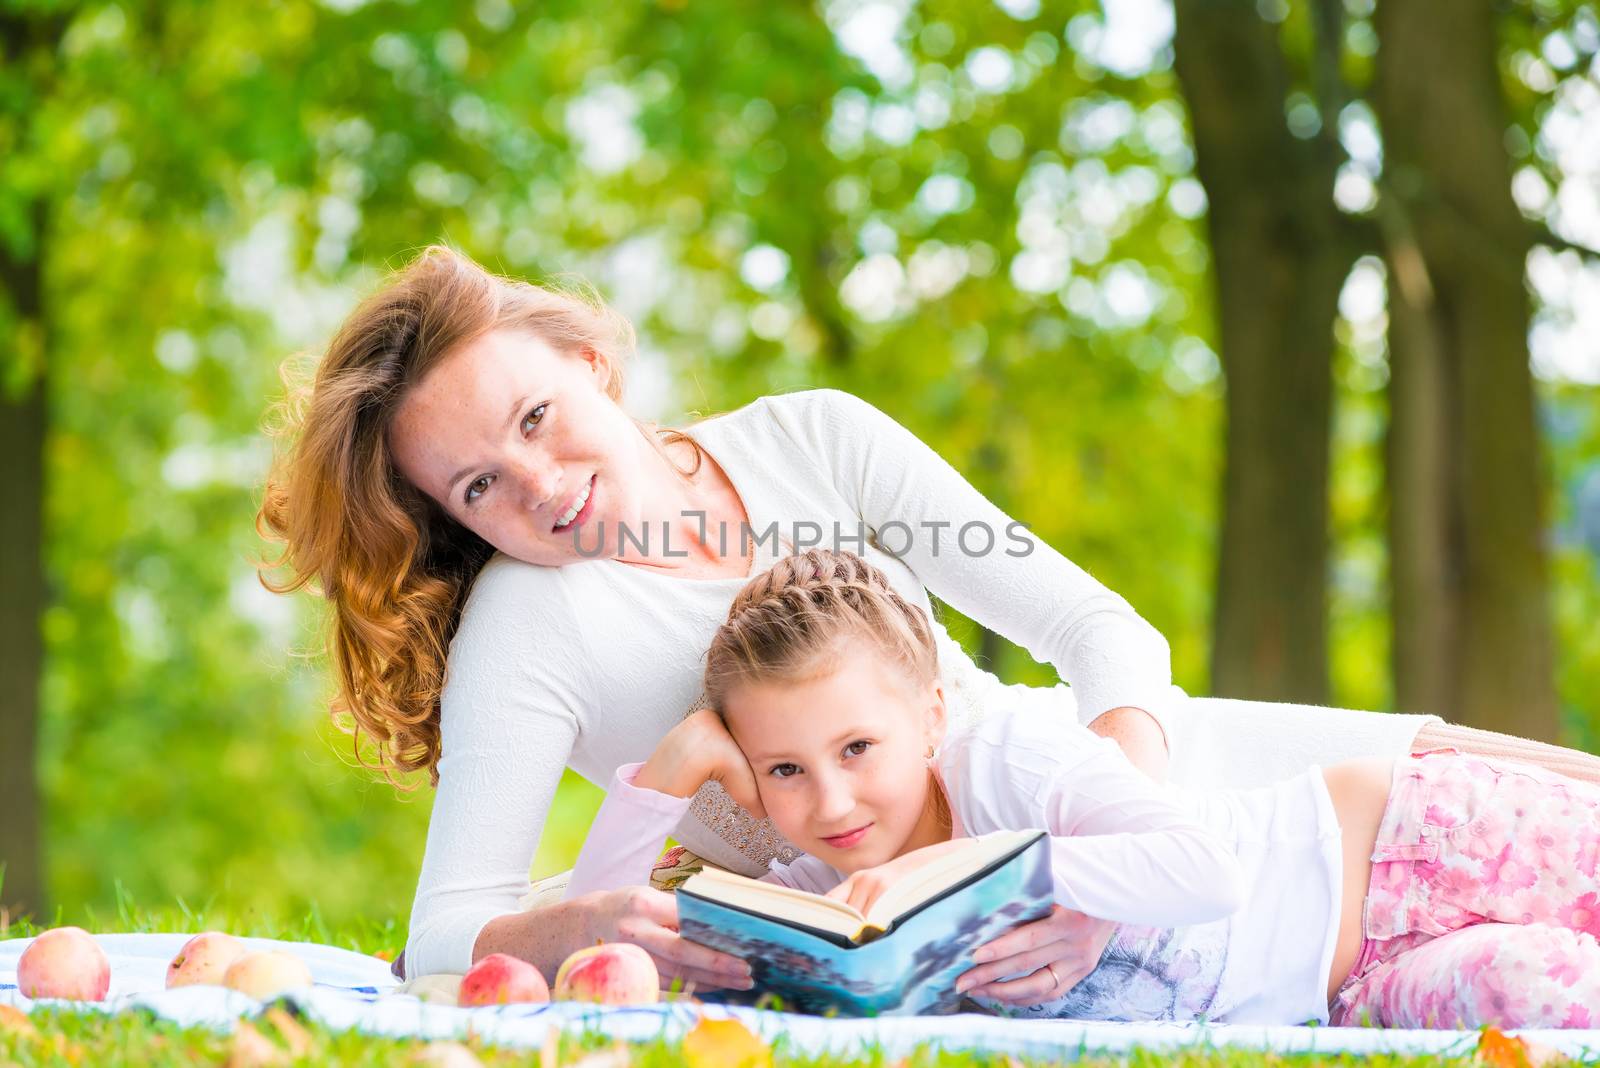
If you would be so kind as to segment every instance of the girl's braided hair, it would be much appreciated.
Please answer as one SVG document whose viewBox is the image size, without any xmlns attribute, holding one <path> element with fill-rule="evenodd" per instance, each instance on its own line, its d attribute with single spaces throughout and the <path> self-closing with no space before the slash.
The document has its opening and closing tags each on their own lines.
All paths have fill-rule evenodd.
<svg viewBox="0 0 1600 1068">
<path fill-rule="evenodd" d="M 895 591 L 884 573 L 855 553 L 815 548 L 785 558 L 749 582 L 734 599 L 727 618 L 713 637 L 706 659 L 706 702 L 712 709 L 723 709 L 728 692 L 739 685 L 753 683 L 781 684 L 815 679 L 836 667 L 844 652 L 858 641 L 900 669 L 907 681 L 920 686 L 936 679 L 939 664 L 929 615 Z"/>
</svg>

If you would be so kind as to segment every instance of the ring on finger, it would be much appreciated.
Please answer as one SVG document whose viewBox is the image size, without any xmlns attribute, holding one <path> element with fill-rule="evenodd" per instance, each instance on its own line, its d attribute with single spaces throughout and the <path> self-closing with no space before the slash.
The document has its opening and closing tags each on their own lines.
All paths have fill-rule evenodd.
<svg viewBox="0 0 1600 1068">
<path fill-rule="evenodd" d="M 1052 966 L 1050 963 L 1046 963 L 1045 968 L 1051 976 L 1052 982 L 1052 989 L 1056 988 L 1060 986 L 1060 980 L 1054 971 Z"/>
</svg>

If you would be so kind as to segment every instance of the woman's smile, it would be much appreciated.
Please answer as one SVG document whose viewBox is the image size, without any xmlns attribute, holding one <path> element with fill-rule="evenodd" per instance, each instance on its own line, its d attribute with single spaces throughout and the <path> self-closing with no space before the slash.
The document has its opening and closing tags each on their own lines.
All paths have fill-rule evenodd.
<svg viewBox="0 0 1600 1068">
<path fill-rule="evenodd" d="M 593 499 L 597 476 L 592 474 L 591 477 L 563 511 L 559 514 L 551 532 L 558 532 L 575 524 L 580 525 L 589 518 L 593 511 Z"/>
</svg>

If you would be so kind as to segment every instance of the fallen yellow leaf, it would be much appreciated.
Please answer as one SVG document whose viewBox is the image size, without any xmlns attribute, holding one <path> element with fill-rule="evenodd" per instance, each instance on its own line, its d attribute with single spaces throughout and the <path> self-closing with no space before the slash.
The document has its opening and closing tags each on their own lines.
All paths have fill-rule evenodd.
<svg viewBox="0 0 1600 1068">
<path fill-rule="evenodd" d="M 1530 1068 L 1527 1045 L 1521 1038 L 1507 1035 L 1493 1026 L 1483 1028 L 1476 1051 L 1476 1058 L 1492 1068 Z"/>
<path fill-rule="evenodd" d="M 28 1015 L 11 1006 L 5 1005 L 0 1005 L 0 1034 L 11 1033 L 30 1039 L 37 1036 L 38 1032 Z"/>
<path fill-rule="evenodd" d="M 287 1044 L 289 1053 L 294 1058 L 301 1058 L 314 1048 L 315 1042 L 310 1033 L 291 1015 L 281 1007 L 275 1006 L 265 1012 L 264 1017 L 277 1031 Z"/>
<path fill-rule="evenodd" d="M 63 1033 L 55 1032 L 49 1036 L 49 1042 L 57 1059 L 65 1060 L 73 1066 L 82 1063 L 85 1053 L 85 1049 L 80 1043 L 71 1042 Z"/>
<path fill-rule="evenodd" d="M 540 1068 L 559 1068 L 560 1058 L 560 1032 L 558 1028 L 550 1025 L 547 1029 L 545 1039 L 539 1050 L 539 1058 Z"/>
<path fill-rule="evenodd" d="M 225 1068 L 266 1068 L 289 1063 L 289 1056 L 246 1020 L 240 1020 L 236 1026 Z"/>
<path fill-rule="evenodd" d="M 619 1041 L 610 1048 L 591 1052 L 572 1062 L 567 1068 L 630 1068 L 631 1058 L 627 1047 Z"/>
<path fill-rule="evenodd" d="M 466 1046 L 457 1042 L 438 1041 L 430 1043 L 414 1055 L 410 1063 L 428 1068 L 481 1068 L 483 1062 Z"/>
<path fill-rule="evenodd" d="M 716 1019 L 703 1016 L 686 1035 L 682 1045 L 682 1054 L 690 1068 L 770 1068 L 771 1055 L 769 1046 L 736 1019 Z"/>
</svg>

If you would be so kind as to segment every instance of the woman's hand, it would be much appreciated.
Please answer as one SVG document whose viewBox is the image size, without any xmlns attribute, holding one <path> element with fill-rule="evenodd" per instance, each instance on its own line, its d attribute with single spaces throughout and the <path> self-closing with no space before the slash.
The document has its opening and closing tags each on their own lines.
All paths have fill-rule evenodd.
<svg viewBox="0 0 1600 1068">
<path fill-rule="evenodd" d="M 957 978 L 956 992 L 1013 1004 L 1032 1005 L 1050 1001 L 1067 993 L 1095 968 L 1117 925 L 1113 922 L 1094 918 L 1056 905 L 1049 917 L 1020 926 L 974 950 L 973 959 L 978 965 Z M 996 981 L 1007 975 L 1021 976 L 1008 981 Z"/>
<path fill-rule="evenodd" d="M 700 709 L 684 719 L 664 737 L 634 779 L 634 785 L 680 797 L 691 797 L 707 781 L 718 781 L 734 801 L 757 818 L 765 817 L 754 774 L 747 761 L 716 712 L 710 709 Z"/>
<path fill-rule="evenodd" d="M 661 976 L 664 990 L 676 980 L 693 989 L 726 988 L 744 990 L 752 988 L 750 967 L 740 959 L 685 940 L 678 933 L 676 903 L 673 895 L 651 888 L 637 886 L 588 894 L 574 900 L 585 904 L 589 920 L 587 945 L 599 940 L 635 943 L 650 953 Z"/>
<path fill-rule="evenodd" d="M 966 842 L 966 838 L 959 838 L 914 850 L 881 865 L 859 870 L 828 892 L 825 896 L 846 903 L 864 915 L 887 889 L 918 867 Z"/>
</svg>

